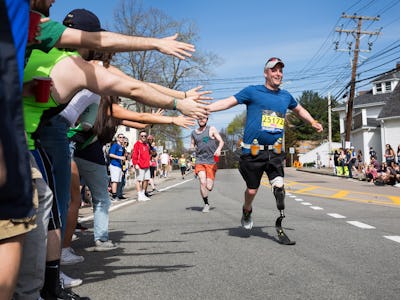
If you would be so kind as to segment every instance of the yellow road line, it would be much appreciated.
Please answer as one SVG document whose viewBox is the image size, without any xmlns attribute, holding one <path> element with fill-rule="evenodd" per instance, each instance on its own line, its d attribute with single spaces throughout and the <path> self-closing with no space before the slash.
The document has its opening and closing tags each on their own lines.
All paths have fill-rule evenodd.
<svg viewBox="0 0 400 300">
<path fill-rule="evenodd" d="M 394 196 L 389 196 L 387 197 L 393 201 L 391 202 L 395 202 L 393 203 L 400 205 L 400 197 Z"/>
<path fill-rule="evenodd" d="M 339 190 L 337 193 L 331 196 L 333 198 L 337 198 L 341 199 L 342 198 L 346 198 L 346 197 L 349 193 L 349 191 L 347 190 Z"/>
<path fill-rule="evenodd" d="M 381 194 L 374 194 L 362 192 L 356 192 L 348 190 L 340 190 L 332 188 L 327 188 L 319 186 L 300 183 L 293 181 L 286 181 L 285 186 L 291 188 L 286 190 L 296 194 L 300 194 L 319 197 L 335 199 L 351 201 L 365 203 L 370 203 L 382 205 L 389 205 L 400 206 L 400 197 L 396 196 L 387 195 Z M 262 185 L 269 186 L 268 180 L 262 180 Z"/>
</svg>

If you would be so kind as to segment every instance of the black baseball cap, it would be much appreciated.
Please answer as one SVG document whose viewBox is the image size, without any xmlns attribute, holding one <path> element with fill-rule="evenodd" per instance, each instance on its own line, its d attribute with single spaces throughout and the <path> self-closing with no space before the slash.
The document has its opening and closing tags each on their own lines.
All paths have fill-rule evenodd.
<svg viewBox="0 0 400 300">
<path fill-rule="evenodd" d="M 66 26 L 72 28 L 90 32 L 96 32 L 103 31 L 105 30 L 101 28 L 101 26 L 100 22 L 97 16 L 92 12 L 88 10 L 84 9 L 75 9 L 68 13 L 66 17 L 64 18 L 63 23 Z"/>
</svg>

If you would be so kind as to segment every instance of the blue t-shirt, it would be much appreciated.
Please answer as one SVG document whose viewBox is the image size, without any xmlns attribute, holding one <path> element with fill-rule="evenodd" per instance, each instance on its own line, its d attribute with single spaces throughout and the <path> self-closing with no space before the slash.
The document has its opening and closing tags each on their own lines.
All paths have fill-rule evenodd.
<svg viewBox="0 0 400 300">
<path fill-rule="evenodd" d="M 253 85 L 245 88 L 238 93 L 234 95 L 239 104 L 245 104 L 247 107 L 246 123 L 245 128 L 243 142 L 250 145 L 256 138 L 260 145 L 273 145 L 277 139 L 283 136 L 285 116 L 287 109 L 294 109 L 298 104 L 298 103 L 289 92 L 280 89 L 277 91 L 270 90 L 263 85 Z M 243 152 L 249 152 L 249 149 L 243 149 Z"/>
<path fill-rule="evenodd" d="M 21 87 L 22 87 L 23 77 L 24 61 L 25 53 L 27 42 L 28 29 L 29 19 L 29 5 L 30 5 L 28 0 L 6 0 L 5 2 L 7 14 L 8 14 L 9 18 L 17 56 L 19 74 Z"/>
<path fill-rule="evenodd" d="M 111 147 L 110 146 L 109 154 L 114 154 L 118 156 L 123 156 L 124 152 L 124 150 L 123 146 L 117 143 L 113 143 Z M 114 166 L 116 166 L 122 168 L 122 164 L 120 159 L 111 158 L 110 160 L 110 164 Z"/>
</svg>

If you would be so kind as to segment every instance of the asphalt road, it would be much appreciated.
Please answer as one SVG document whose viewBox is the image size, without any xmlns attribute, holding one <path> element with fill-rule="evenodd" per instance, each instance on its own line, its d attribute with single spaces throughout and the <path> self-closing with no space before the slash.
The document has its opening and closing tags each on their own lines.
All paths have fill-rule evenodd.
<svg viewBox="0 0 400 300">
<path fill-rule="evenodd" d="M 107 252 L 93 252 L 91 231 L 80 235 L 80 239 L 73 243 L 76 252 L 85 256 L 85 261 L 78 265 L 68 266 L 63 269 L 70 276 L 83 278 L 85 284 L 73 290 L 82 296 L 89 296 L 93 299 L 399 299 L 400 291 L 400 211 L 396 199 L 400 189 L 391 188 L 384 192 L 377 187 L 364 186 L 362 182 L 314 174 L 307 174 L 291 170 L 287 171 L 286 219 L 282 222 L 286 233 L 298 243 L 294 246 L 284 246 L 277 242 L 274 224 L 278 214 L 267 180 L 260 189 L 253 206 L 254 227 L 250 232 L 240 227 L 240 223 L 244 184 L 237 170 L 220 170 L 217 174 L 215 189 L 210 194 L 211 211 L 206 214 L 201 212 L 202 202 L 199 193 L 199 185 L 192 175 L 184 181 L 178 177 L 163 182 L 159 187 L 162 191 L 151 197 L 151 201 L 140 203 L 128 201 L 110 214 L 110 238 L 119 244 L 119 249 Z M 356 198 L 344 196 L 343 191 L 360 192 Z M 136 195 L 133 191 L 127 194 L 133 199 Z M 85 224 L 91 226 L 91 220 Z"/>
</svg>

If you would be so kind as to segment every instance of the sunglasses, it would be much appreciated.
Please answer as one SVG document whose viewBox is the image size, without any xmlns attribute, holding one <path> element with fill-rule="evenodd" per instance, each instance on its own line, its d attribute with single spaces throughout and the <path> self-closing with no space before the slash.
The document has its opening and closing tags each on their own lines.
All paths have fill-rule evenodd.
<svg viewBox="0 0 400 300">
<path fill-rule="evenodd" d="M 147 137 L 147 135 L 140 135 L 140 137 Z"/>
</svg>

